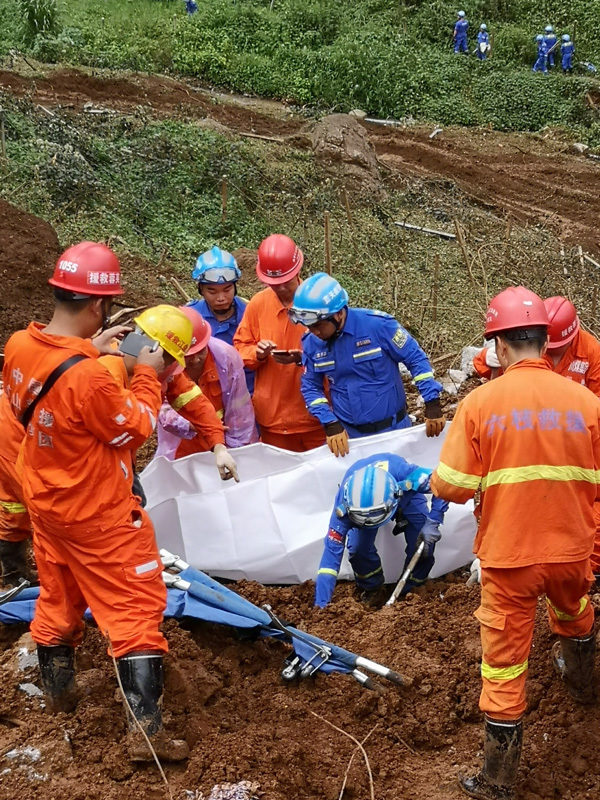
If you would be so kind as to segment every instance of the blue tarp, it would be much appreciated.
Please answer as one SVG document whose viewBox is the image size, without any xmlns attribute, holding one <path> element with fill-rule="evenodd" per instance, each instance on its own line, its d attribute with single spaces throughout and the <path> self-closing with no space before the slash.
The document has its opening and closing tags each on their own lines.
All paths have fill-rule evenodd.
<svg viewBox="0 0 600 800">
<path fill-rule="evenodd" d="M 223 586 L 199 571 L 190 567 L 176 576 L 192 584 L 187 592 L 172 587 L 167 590 L 167 605 L 164 616 L 177 618 L 188 617 L 245 630 L 255 629 L 258 636 L 273 637 L 285 641 L 290 639 L 284 632 L 270 626 L 271 620 L 266 612 L 227 587 Z M 14 600 L 0 605 L 0 622 L 7 624 L 21 622 L 30 623 L 34 615 L 36 601 L 39 595 L 39 587 L 33 587 L 22 591 Z M 317 650 L 311 644 L 301 641 L 294 635 L 295 629 L 289 629 L 295 653 L 305 662 L 313 658 Z M 353 667 L 335 658 L 331 658 L 318 668 L 323 672 L 351 672 Z M 88 608 L 84 617 L 91 619 L 91 614 Z M 308 636 L 301 631 L 297 635 Z"/>
</svg>

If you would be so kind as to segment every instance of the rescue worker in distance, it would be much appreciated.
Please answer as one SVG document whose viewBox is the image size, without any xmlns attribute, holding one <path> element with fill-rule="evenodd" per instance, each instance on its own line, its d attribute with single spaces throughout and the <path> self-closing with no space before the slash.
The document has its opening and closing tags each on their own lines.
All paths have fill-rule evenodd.
<svg viewBox="0 0 600 800">
<path fill-rule="evenodd" d="M 531 71 L 537 72 L 548 73 L 548 48 L 543 35 L 539 34 L 536 36 L 537 50 L 537 58 Z"/>
<path fill-rule="evenodd" d="M 466 55 L 468 52 L 468 46 L 467 33 L 469 25 L 464 11 L 457 11 L 457 21 L 455 24 L 453 33 L 454 47 L 454 53 L 464 52 Z"/>
<path fill-rule="evenodd" d="M 481 23 L 479 31 L 477 35 L 477 57 L 481 60 L 486 60 L 490 49 L 490 39 L 486 23 Z"/>
<path fill-rule="evenodd" d="M 426 355 L 413 337 L 390 315 L 374 310 L 348 308 L 348 294 L 334 278 L 322 272 L 309 277 L 297 290 L 289 314 L 294 323 L 307 325 L 309 332 L 302 337 L 304 373 L 302 379 L 302 392 L 307 408 L 324 426 L 329 448 L 336 457 L 349 453 L 348 439 L 411 426 L 404 389 L 398 366 L 401 362 L 408 368 L 425 403 L 426 436 L 437 436 L 442 432 L 445 422 L 439 398 L 442 387 L 434 378 L 434 373 Z M 330 402 L 325 395 L 325 380 L 329 386 Z"/>
<path fill-rule="evenodd" d="M 555 52 L 557 48 L 557 38 L 552 25 L 548 25 L 545 27 L 544 42 L 546 46 L 548 55 L 548 67 L 552 69 L 555 65 Z"/>
<path fill-rule="evenodd" d="M 435 545 L 441 536 L 439 529 L 449 504 L 435 497 L 430 510 L 423 493 L 430 491 L 429 486 L 430 470 L 419 467 L 392 453 L 381 453 L 358 461 L 346 472 L 336 496 L 315 587 L 315 606 L 325 607 L 331 601 L 346 545 L 358 588 L 363 591 L 363 599 L 369 603 L 378 601 L 384 584 L 384 574 L 380 558 L 375 546 L 375 540 L 380 526 L 395 518 L 394 535 L 404 532 L 406 543 L 406 558 L 404 569 L 414 554 L 420 533 L 427 546 L 404 589 L 403 594 L 424 583 L 433 567 Z"/>
<path fill-rule="evenodd" d="M 123 390 L 97 358 L 98 352 L 88 338 L 109 321 L 112 297 L 121 294 L 119 259 L 103 244 L 84 242 L 67 250 L 59 259 L 50 283 L 54 287 L 55 311 L 47 327 L 36 323 L 13 335 L 6 346 L 3 380 L 15 416 L 24 423 L 23 492 L 34 530 L 33 541 L 41 588 L 31 632 L 38 646 L 39 665 L 48 707 L 55 711 L 72 711 L 77 701 L 73 652 L 84 634 L 83 614 L 88 605 L 101 632 L 109 639 L 126 696 L 137 720 L 146 732 L 160 758 L 180 761 L 188 756 L 187 744 L 167 738 L 162 726 L 163 657 L 168 645 L 160 629 L 167 596 L 152 523 L 131 491 L 130 454 L 154 431 L 161 395 L 159 376 L 170 362 L 182 358 L 191 340 L 191 324 L 182 314 L 183 327 L 167 336 L 170 350 L 142 348 L 134 368 L 130 391 Z M 153 760 L 146 742 L 132 729 L 129 754 L 133 760 Z"/>
<path fill-rule="evenodd" d="M 255 372 L 254 409 L 261 439 L 264 443 L 292 451 L 301 452 L 321 446 L 326 441 L 321 425 L 306 409 L 300 389 L 302 352 L 301 341 L 305 329 L 292 324 L 287 313 L 301 280 L 299 276 L 303 262 L 303 253 L 289 237 L 281 234 L 273 234 L 260 243 L 256 268 L 257 276 L 266 287 L 251 299 L 234 338 L 234 345 L 242 357 L 245 366 Z"/>
<path fill-rule="evenodd" d="M 243 362 L 238 352 L 225 342 L 212 336 L 210 327 L 200 314 L 188 305 L 180 308 L 192 324 L 193 332 L 192 344 L 185 355 L 185 375 L 201 389 L 202 395 L 208 400 L 224 427 L 225 442 L 228 448 L 240 447 L 258 441 L 258 437 L 252 403 L 245 381 Z M 159 414 L 157 457 L 163 455 L 169 458 L 181 457 L 196 452 L 204 452 L 211 449 L 201 427 L 193 425 L 172 408 L 169 403 L 164 403 Z"/>
<path fill-rule="evenodd" d="M 564 74 L 571 74 L 573 66 L 572 61 L 574 52 L 575 52 L 574 44 L 571 40 L 569 34 L 564 34 L 561 38 L 562 41 L 560 51 L 561 49 L 561 66 Z"/>
<path fill-rule="evenodd" d="M 237 294 L 237 283 L 242 276 L 234 255 L 215 246 L 211 250 L 204 252 L 198 258 L 191 278 L 197 282 L 198 292 L 203 299 L 191 301 L 188 305 L 200 314 L 210 325 L 212 336 L 232 346 L 235 333 L 245 312 L 248 301 Z M 248 389 L 252 396 L 254 384 L 254 371 L 246 369 L 246 378 Z"/>
<path fill-rule="evenodd" d="M 481 563 L 481 604 L 475 614 L 480 623 L 483 655 L 480 706 L 485 716 L 484 766 L 481 772 L 472 778 L 459 778 L 463 790 L 472 797 L 494 800 L 509 800 L 513 797 L 521 751 L 523 714 L 526 709 L 525 686 L 538 597 L 545 595 L 550 627 L 559 638 L 553 653 L 556 667 L 573 699 L 582 703 L 594 702 L 593 676 L 595 647 L 594 612 L 587 593 L 593 578 L 589 561 L 596 529 L 594 514 L 600 458 L 600 402 L 588 389 L 553 373 L 544 358 L 549 322 L 546 307 L 538 296 L 523 287 L 508 288 L 493 299 L 487 311 L 485 337 L 495 339 L 497 357 L 506 374 L 475 389 L 460 403 L 431 480 L 433 493 L 449 502 L 465 503 L 480 489 L 479 528 L 473 548 Z"/>
</svg>

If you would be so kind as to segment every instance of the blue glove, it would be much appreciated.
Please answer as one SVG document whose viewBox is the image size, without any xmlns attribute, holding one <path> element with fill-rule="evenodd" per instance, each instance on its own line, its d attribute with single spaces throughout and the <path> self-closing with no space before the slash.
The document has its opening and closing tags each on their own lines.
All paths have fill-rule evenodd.
<svg viewBox="0 0 600 800">
<path fill-rule="evenodd" d="M 430 492 L 430 481 L 433 470 L 431 469 L 419 467 L 407 476 L 406 480 L 398 482 L 400 487 L 403 491 L 415 491 L 421 493 L 426 493 Z"/>
<path fill-rule="evenodd" d="M 421 535 L 426 545 L 430 547 L 440 540 L 441 534 L 439 527 L 440 523 L 439 523 L 427 518 L 421 531 Z"/>
</svg>

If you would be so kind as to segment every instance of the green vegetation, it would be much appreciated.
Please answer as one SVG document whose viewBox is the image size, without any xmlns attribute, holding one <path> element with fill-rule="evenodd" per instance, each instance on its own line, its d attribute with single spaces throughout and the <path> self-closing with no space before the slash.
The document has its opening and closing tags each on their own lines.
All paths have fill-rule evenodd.
<svg viewBox="0 0 600 800">
<path fill-rule="evenodd" d="M 172 71 L 239 91 L 286 99 L 295 103 L 344 110 L 359 106 L 374 116 L 400 118 L 409 116 L 442 124 L 489 125 L 505 130 L 535 130 L 549 124 L 577 127 L 581 136 L 595 143 L 594 111 L 585 104 L 585 93 L 599 84 L 582 70 L 578 76 L 563 77 L 560 70 L 546 78 L 530 71 L 535 55 L 534 34 L 551 21 L 559 34 L 565 31 L 575 34 L 577 59 L 600 63 L 600 0 L 575 0 L 567 6 L 557 0 L 476 0 L 465 7 L 471 23 L 471 45 L 480 22 L 485 20 L 493 36 L 493 58 L 485 63 L 452 54 L 451 37 L 457 6 L 446 0 L 403 0 L 355 0 L 274 0 L 272 10 L 270 0 L 198 0 L 199 10 L 193 17 L 186 16 L 183 0 L 58 0 L 58 26 L 24 38 L 18 11 L 20 2 L 51 4 L 51 0 L 0 0 L 0 13 L 7 26 L 0 48 L 23 47 L 39 60 L 151 71 Z"/>
</svg>

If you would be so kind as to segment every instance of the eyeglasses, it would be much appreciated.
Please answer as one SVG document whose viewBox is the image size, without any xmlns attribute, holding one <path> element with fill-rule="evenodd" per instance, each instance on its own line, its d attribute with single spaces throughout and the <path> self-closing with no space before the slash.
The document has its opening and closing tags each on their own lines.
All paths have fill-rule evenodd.
<svg viewBox="0 0 600 800">
<path fill-rule="evenodd" d="M 216 267 L 205 269 L 196 267 L 192 273 L 192 279 L 197 280 L 201 283 L 212 283 L 219 284 L 236 282 L 240 278 L 238 271 L 233 267 Z"/>
<path fill-rule="evenodd" d="M 295 324 L 302 324 L 308 327 L 318 324 L 320 322 L 330 319 L 330 316 L 323 314 L 322 312 L 298 309 L 292 308 L 288 308 L 288 314 L 291 321 Z"/>
<path fill-rule="evenodd" d="M 380 507 L 368 509 L 348 509 L 348 515 L 351 521 L 357 525 L 363 527 L 374 527 L 382 524 L 386 519 L 392 510 L 392 506 L 380 506 Z"/>
</svg>

